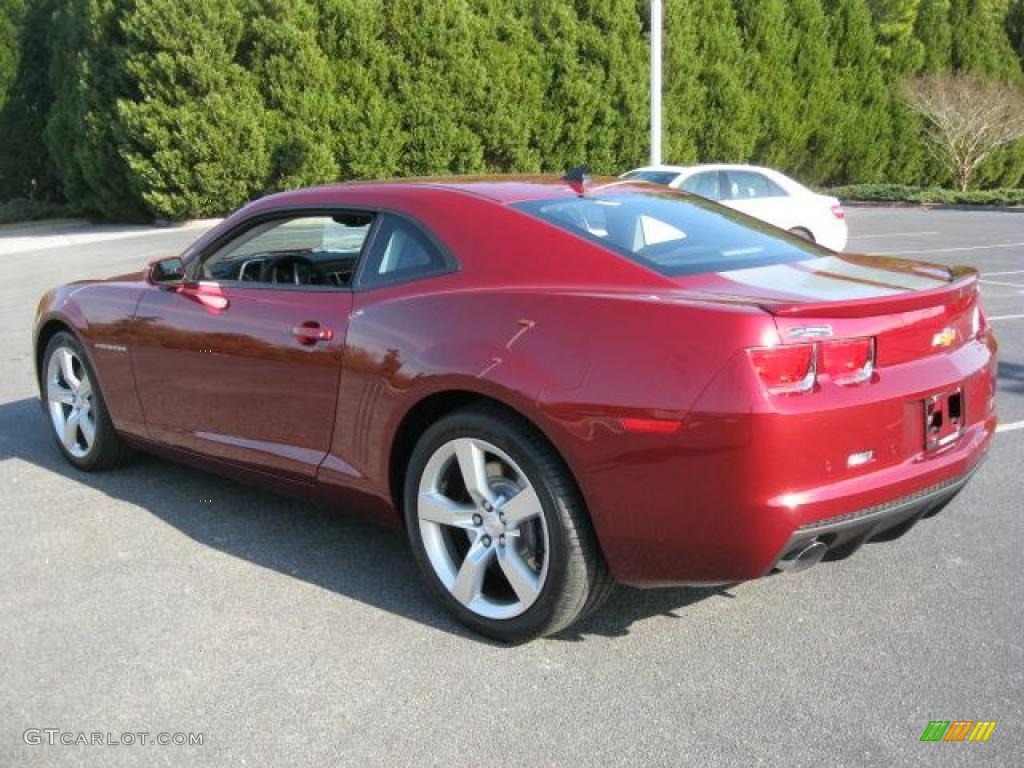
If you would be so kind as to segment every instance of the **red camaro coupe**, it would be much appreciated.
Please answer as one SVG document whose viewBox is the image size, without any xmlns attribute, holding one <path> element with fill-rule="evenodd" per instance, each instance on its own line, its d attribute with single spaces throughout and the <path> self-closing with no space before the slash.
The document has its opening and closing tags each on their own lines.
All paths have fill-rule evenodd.
<svg viewBox="0 0 1024 768">
<path fill-rule="evenodd" d="M 953 498 L 980 464 L 995 427 L 996 342 L 979 305 L 977 275 L 972 269 L 870 256 L 839 255 L 704 199 L 640 183 L 522 177 L 342 184 L 261 198 L 230 217 L 179 256 L 152 263 L 145 273 L 66 285 L 43 297 L 34 330 L 41 395 L 60 450 L 79 469 L 108 469 L 137 447 L 297 492 L 406 530 L 427 582 L 456 617 L 485 635 L 516 642 L 560 630 L 596 608 L 615 582 L 646 586 L 735 582 L 845 557 L 866 541 L 895 538 Z"/>
</svg>

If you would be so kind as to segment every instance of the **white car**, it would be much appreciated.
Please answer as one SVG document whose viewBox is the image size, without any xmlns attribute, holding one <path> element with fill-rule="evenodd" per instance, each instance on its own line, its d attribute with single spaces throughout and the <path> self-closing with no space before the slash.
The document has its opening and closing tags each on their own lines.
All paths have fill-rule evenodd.
<svg viewBox="0 0 1024 768">
<path fill-rule="evenodd" d="M 706 164 L 689 166 L 658 165 L 638 168 L 623 174 L 621 178 L 650 182 L 693 193 L 718 202 L 820 244 L 835 251 L 841 251 L 846 245 L 848 234 L 844 211 L 838 199 L 816 193 L 790 178 L 772 169 L 748 165 Z"/>
</svg>

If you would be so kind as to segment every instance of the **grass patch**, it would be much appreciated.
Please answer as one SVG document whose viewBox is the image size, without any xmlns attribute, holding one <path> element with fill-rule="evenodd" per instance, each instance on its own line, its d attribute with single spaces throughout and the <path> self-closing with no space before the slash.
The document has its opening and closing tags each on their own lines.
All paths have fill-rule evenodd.
<svg viewBox="0 0 1024 768">
<path fill-rule="evenodd" d="M 66 204 L 17 198 L 0 202 L 0 225 L 15 223 L 36 221 L 48 219 L 69 218 L 81 216 L 82 212 L 73 206 Z"/>
<path fill-rule="evenodd" d="M 923 187 L 895 184 L 860 184 L 832 188 L 827 192 L 844 201 L 861 202 L 904 203 L 923 204 L 1024 206 L 1024 188 L 1014 188 L 960 191 L 939 187 Z"/>
</svg>

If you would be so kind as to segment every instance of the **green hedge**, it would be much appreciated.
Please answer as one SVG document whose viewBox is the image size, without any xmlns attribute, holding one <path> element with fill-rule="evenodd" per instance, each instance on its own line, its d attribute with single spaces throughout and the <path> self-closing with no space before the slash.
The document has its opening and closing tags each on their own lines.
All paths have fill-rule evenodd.
<svg viewBox="0 0 1024 768">
<path fill-rule="evenodd" d="M 979 205 L 1024 206 L 1024 188 L 1012 188 L 962 191 L 939 187 L 923 187 L 895 184 L 862 184 L 831 188 L 827 192 L 844 201 L 861 202 L 932 204 L 951 205 Z"/>
<path fill-rule="evenodd" d="M 647 160 L 649 0 L 66 0 L 0 0 L 0 197 L 68 201 L 78 208 L 115 218 L 177 218 L 218 214 L 269 191 L 341 179 L 451 173 L 560 171 L 584 161 L 597 173 L 617 173 Z M 1021 81 L 1019 35 L 1024 0 L 666 0 L 664 111 L 666 161 L 762 161 L 816 185 L 890 181 L 940 185 L 948 180 L 920 145 L 920 123 L 893 98 L 893 83 L 918 72 L 960 68 Z M 980 186 L 1016 186 L 1024 175 L 1024 146 L 1000 151 L 977 175 Z"/>
<path fill-rule="evenodd" d="M 0 203 L 0 225 L 21 222 L 27 222 L 48 219 L 77 217 L 83 212 L 67 204 L 17 198 Z"/>
</svg>

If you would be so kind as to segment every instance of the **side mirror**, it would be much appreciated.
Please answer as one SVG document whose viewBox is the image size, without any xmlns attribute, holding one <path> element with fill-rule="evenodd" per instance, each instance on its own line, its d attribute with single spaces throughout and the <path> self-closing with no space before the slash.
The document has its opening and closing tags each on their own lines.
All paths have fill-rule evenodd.
<svg viewBox="0 0 1024 768">
<path fill-rule="evenodd" d="M 146 275 L 147 281 L 155 285 L 164 285 L 171 286 L 183 283 L 185 279 L 185 270 L 183 260 L 179 257 L 170 257 L 152 262 L 148 267 Z"/>
</svg>

